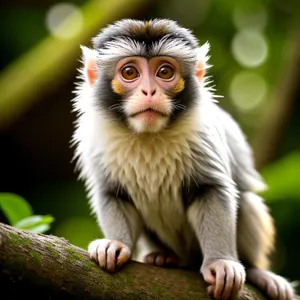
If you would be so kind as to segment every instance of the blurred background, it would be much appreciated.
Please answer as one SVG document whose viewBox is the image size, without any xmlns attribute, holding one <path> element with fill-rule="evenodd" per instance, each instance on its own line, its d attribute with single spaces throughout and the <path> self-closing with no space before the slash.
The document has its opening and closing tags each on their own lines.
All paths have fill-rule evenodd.
<svg viewBox="0 0 300 300">
<path fill-rule="evenodd" d="M 231 0 L 166 0 L 162 1 L 122 0 L 97 1 L 71 0 L 67 2 L 50 0 L 2 0 L 0 6 L 1 29 L 0 96 L 0 192 L 15 193 L 25 198 L 31 205 L 35 214 L 50 214 L 56 219 L 48 233 L 64 237 L 74 244 L 85 249 L 90 240 L 101 236 L 95 220 L 90 212 L 83 184 L 77 180 L 77 175 L 74 171 L 70 141 L 74 126 L 75 116 L 72 112 L 71 100 L 81 56 L 79 44 L 90 46 L 90 40 L 104 25 L 125 17 L 144 19 L 159 17 L 174 19 L 194 32 L 202 44 L 207 41 L 211 44 L 209 73 L 216 86 L 217 94 L 225 96 L 218 103 L 231 113 L 241 126 L 253 148 L 257 166 L 269 186 L 269 190 L 263 194 L 269 206 L 277 228 L 276 253 L 272 256 L 273 270 L 293 280 L 300 280 L 300 100 L 300 2 L 296 0 Z M 0 212 L 0 221 L 7 222 L 4 214 Z"/>
</svg>

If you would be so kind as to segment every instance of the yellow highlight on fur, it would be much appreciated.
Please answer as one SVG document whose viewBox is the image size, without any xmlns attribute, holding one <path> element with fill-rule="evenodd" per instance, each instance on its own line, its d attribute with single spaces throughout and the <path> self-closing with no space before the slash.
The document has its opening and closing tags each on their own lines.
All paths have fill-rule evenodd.
<svg viewBox="0 0 300 300">
<path fill-rule="evenodd" d="M 177 84 L 175 86 L 173 90 L 174 93 L 179 93 L 184 89 L 185 85 L 185 83 L 183 79 L 181 78 Z"/>
<path fill-rule="evenodd" d="M 112 80 L 112 81 L 111 85 L 114 92 L 120 95 L 124 95 L 125 94 L 125 90 L 121 84 L 117 81 L 116 80 Z"/>
</svg>

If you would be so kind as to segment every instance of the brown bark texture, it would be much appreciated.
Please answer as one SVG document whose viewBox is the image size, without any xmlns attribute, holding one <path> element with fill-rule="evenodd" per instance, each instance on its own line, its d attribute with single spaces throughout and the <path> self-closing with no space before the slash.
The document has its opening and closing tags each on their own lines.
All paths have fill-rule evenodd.
<svg viewBox="0 0 300 300">
<path fill-rule="evenodd" d="M 195 272 L 177 269 L 165 269 L 130 261 L 118 272 L 114 274 L 109 274 L 103 271 L 93 262 L 89 259 L 88 252 L 71 244 L 66 240 L 52 235 L 39 234 L 0 223 L 0 278 L 1 294 L 0 299 L 7 300 L 24 298 L 35 299 L 178 299 L 201 300 L 209 299 L 206 294 L 206 285 L 199 273 Z M 258 299 L 253 290 L 245 287 L 237 300 L 247 300 Z"/>
</svg>

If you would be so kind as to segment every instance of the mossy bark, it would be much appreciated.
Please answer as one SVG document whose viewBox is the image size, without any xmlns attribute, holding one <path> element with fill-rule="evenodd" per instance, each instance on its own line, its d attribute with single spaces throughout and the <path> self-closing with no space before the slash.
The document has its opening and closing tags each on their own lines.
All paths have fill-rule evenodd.
<svg viewBox="0 0 300 300">
<path fill-rule="evenodd" d="M 39 234 L 19 229 L 0 223 L 0 275 L 1 299 L 19 299 L 27 296 L 31 299 L 178 299 L 198 299 L 208 299 L 206 292 L 206 286 L 199 273 L 176 269 L 164 269 L 129 261 L 118 273 L 112 274 L 105 273 L 94 263 L 90 260 L 86 251 L 68 243 L 65 239 L 50 235 Z M 239 296 L 239 300 L 257 299 L 256 295 L 246 287 Z"/>
</svg>

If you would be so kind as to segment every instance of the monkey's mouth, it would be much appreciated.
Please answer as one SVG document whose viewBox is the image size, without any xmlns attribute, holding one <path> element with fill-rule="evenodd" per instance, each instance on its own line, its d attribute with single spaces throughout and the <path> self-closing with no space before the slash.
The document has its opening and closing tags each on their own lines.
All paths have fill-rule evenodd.
<svg viewBox="0 0 300 300">
<path fill-rule="evenodd" d="M 167 117 L 167 114 L 158 110 L 156 110 L 152 108 L 146 108 L 148 109 L 141 110 L 130 115 L 129 117 L 133 117 L 146 113 L 153 114 L 153 115 L 157 114 L 164 117 Z"/>
</svg>

